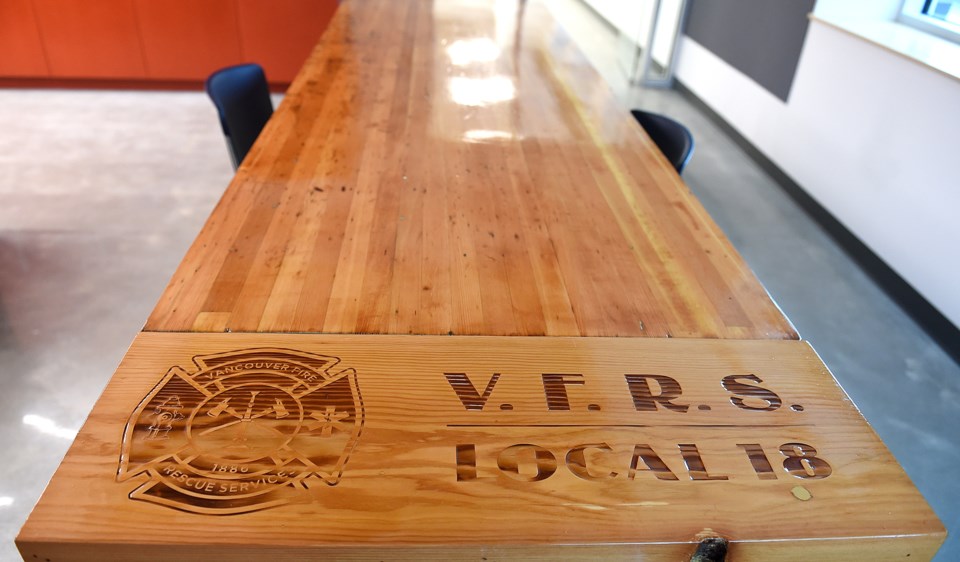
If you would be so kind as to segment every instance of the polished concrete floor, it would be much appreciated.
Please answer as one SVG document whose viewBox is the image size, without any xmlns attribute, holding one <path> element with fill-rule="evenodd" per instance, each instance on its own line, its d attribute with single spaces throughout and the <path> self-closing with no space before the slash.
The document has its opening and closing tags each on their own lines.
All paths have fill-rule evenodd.
<svg viewBox="0 0 960 562">
<path fill-rule="evenodd" d="M 123 354 L 231 176 L 227 151 L 208 101 L 201 94 L 0 90 L 0 448 L 7 459 L 0 469 L 0 560 L 16 559 L 14 537 Z"/>
<path fill-rule="evenodd" d="M 16 559 L 13 538 L 144 319 L 232 175 L 226 149 L 208 100 L 200 93 L 0 90 L 0 447 L 8 461 L 0 469 L 0 560 Z M 574 0 L 551 3 L 626 106 L 641 106 L 674 116 L 689 125 L 699 144 L 684 177 L 805 338 L 809 339 L 951 531 L 960 531 L 960 432 L 954 424 L 960 417 L 960 369 L 717 127 L 674 92 L 628 88 L 616 64 L 615 41 L 610 31 Z M 937 560 L 960 560 L 960 541 L 950 537 Z"/>
</svg>

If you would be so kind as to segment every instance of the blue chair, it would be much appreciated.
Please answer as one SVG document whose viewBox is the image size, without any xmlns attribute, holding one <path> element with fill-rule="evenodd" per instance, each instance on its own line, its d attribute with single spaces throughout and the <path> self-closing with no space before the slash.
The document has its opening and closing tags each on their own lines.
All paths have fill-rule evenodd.
<svg viewBox="0 0 960 562">
<path fill-rule="evenodd" d="M 218 110 L 221 126 L 225 135 L 235 170 L 241 163 L 273 112 L 273 108 L 265 75 L 263 70 L 258 64 L 243 64 L 222 69 L 212 74 L 206 81 L 206 91 Z"/>
<path fill-rule="evenodd" d="M 678 122 L 665 116 L 640 110 L 632 110 L 631 113 L 674 167 L 680 175 L 692 155 L 694 148 L 694 141 L 693 137 L 687 128 Z"/>
</svg>

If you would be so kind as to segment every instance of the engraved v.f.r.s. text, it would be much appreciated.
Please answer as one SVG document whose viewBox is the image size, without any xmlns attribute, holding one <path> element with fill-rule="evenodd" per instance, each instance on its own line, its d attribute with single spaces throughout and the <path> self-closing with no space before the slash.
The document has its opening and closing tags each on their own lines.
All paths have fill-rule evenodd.
<svg viewBox="0 0 960 562">
<path fill-rule="evenodd" d="M 119 483 L 146 473 L 149 479 L 131 492 L 129 497 L 196 513 L 222 515 L 243 513 L 280 505 L 294 500 L 313 481 L 333 486 L 339 482 L 345 464 L 359 438 L 363 422 L 363 406 L 353 368 L 339 368 L 340 358 L 286 349 L 258 348 L 193 357 L 196 368 L 192 373 L 174 365 L 137 407 L 125 427 L 118 476 Z"/>
</svg>

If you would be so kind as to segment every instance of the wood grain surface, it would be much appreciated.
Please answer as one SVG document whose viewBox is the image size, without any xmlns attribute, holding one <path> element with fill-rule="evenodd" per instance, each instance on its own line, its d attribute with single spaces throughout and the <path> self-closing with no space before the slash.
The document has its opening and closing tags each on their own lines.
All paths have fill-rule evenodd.
<svg viewBox="0 0 960 562">
<path fill-rule="evenodd" d="M 553 335 L 796 339 L 795 331 L 709 216 L 541 2 L 351 0 L 343 5 L 177 271 L 145 326 L 148 331 L 225 331 L 489 335 Z"/>
<path fill-rule="evenodd" d="M 26 560 L 501 559 L 689 559 L 700 539 L 719 535 L 731 541 L 730 560 L 922 560 L 931 558 L 945 538 L 944 527 L 814 352 L 798 335 L 682 181 L 552 18 L 541 0 L 351 0 L 345 2 L 201 232 L 97 404 L 16 541 Z"/>
<path fill-rule="evenodd" d="M 930 558 L 946 535 L 941 524 L 806 342 L 630 338 L 549 338 L 141 333 L 127 354 L 17 540 L 25 559 L 256 559 L 271 556 L 301 559 L 626 558 L 648 555 L 677 560 L 688 558 L 700 537 L 718 535 L 732 540 L 731 560 L 921 560 Z"/>
</svg>

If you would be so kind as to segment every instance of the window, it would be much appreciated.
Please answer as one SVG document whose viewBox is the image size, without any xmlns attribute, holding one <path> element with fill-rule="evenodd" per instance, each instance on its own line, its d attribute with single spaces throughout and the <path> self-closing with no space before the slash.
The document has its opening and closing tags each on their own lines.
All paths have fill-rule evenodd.
<svg viewBox="0 0 960 562">
<path fill-rule="evenodd" d="M 960 0 L 905 0 L 899 18 L 901 22 L 924 31 L 952 41 L 960 43 Z"/>
</svg>

